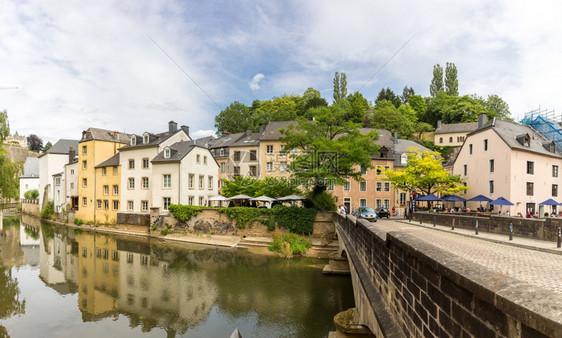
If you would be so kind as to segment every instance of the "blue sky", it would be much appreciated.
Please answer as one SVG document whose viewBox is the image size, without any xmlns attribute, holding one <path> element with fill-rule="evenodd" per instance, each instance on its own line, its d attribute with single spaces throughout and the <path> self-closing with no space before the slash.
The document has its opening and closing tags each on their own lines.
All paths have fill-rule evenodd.
<svg viewBox="0 0 562 338">
<path fill-rule="evenodd" d="M 0 1 L 0 88 L 13 87 L 18 89 L 0 89 L 0 109 L 7 109 L 12 132 L 37 135 L 45 140 L 55 141 L 60 138 L 79 138 L 82 130 L 91 126 L 139 134 L 145 131 L 158 132 L 165 130 L 169 120 L 190 126 L 193 133 L 201 137 L 214 131 L 214 116 L 235 100 L 249 105 L 255 99 L 263 100 L 286 94 L 302 94 L 309 86 L 319 90 L 328 101 L 332 101 L 332 81 L 335 71 L 347 73 L 348 93 L 359 90 L 368 100 L 374 100 L 382 87 L 389 87 L 399 94 L 406 84 L 423 96 L 428 96 L 433 66 L 453 61 L 458 69 L 460 94 L 499 95 L 509 104 L 513 116 L 518 120 L 526 112 L 540 107 L 552 110 L 562 109 L 562 100 L 557 79 L 562 78 L 562 34 L 561 5 L 555 1 L 407 1 L 152 1 Z M 370 79 L 412 35 L 410 42 L 368 83 Z M 185 75 L 153 42 L 152 38 L 189 76 Z"/>
</svg>

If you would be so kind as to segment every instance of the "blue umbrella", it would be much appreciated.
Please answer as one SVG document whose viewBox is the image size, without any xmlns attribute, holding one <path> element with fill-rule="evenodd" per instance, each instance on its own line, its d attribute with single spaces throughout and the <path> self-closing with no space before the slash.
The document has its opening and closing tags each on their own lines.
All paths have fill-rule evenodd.
<svg viewBox="0 0 562 338">
<path fill-rule="evenodd" d="M 463 202 L 467 200 L 459 196 L 454 195 L 450 195 L 442 198 L 443 201 L 458 202 Z"/>
<path fill-rule="evenodd" d="M 500 197 L 495 200 L 490 202 L 490 205 L 495 205 L 504 206 L 502 205 L 512 206 L 515 204 L 502 197 Z"/>
<path fill-rule="evenodd" d="M 416 201 L 442 201 L 442 199 L 438 197 L 433 194 L 430 194 L 428 195 L 416 198 Z"/>
<path fill-rule="evenodd" d="M 468 200 L 469 201 L 477 201 L 490 202 L 493 200 L 485 196 L 481 195 L 478 195 Z"/>
<path fill-rule="evenodd" d="M 554 206 L 561 205 L 561 204 L 557 202 L 550 198 L 538 204 L 541 205 L 547 205 Z"/>
</svg>

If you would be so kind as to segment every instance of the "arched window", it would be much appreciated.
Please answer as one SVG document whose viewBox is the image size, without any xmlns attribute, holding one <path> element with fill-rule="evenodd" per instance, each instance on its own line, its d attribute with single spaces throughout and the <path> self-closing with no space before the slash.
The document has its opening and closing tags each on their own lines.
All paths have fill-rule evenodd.
<svg viewBox="0 0 562 338">
<path fill-rule="evenodd" d="M 167 146 L 164 150 L 164 158 L 168 159 L 169 157 L 170 159 L 171 153 L 171 149 L 168 147 Z"/>
<path fill-rule="evenodd" d="M 149 142 L 149 137 L 148 133 L 144 133 L 143 136 L 143 144 L 148 144 Z"/>
<path fill-rule="evenodd" d="M 443 143 L 443 139 L 441 136 L 439 139 L 439 143 Z"/>
<path fill-rule="evenodd" d="M 453 137 L 449 137 L 449 142 L 452 143 L 453 143 Z"/>
<path fill-rule="evenodd" d="M 132 136 L 130 141 L 131 145 L 136 145 L 136 136 L 134 135 Z"/>
</svg>

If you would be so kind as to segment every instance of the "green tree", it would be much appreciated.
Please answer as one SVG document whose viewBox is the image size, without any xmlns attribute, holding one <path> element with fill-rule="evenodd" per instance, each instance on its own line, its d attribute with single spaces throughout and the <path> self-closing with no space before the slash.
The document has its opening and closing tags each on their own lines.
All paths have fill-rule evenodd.
<svg viewBox="0 0 562 338">
<path fill-rule="evenodd" d="M 436 97 L 436 96 L 439 92 L 444 91 L 443 74 L 443 68 L 438 64 L 437 63 L 434 67 L 433 72 L 433 78 L 430 85 L 430 93 L 431 97 Z"/>
<path fill-rule="evenodd" d="M 235 176 L 232 180 L 224 180 L 221 190 L 224 197 L 231 197 L 240 194 L 244 194 L 252 197 L 256 197 L 264 195 L 274 198 L 286 196 L 293 194 L 300 194 L 301 192 L 298 186 L 292 182 L 284 178 L 267 177 L 262 180 L 250 177 Z"/>
<path fill-rule="evenodd" d="M 401 99 L 389 88 L 383 88 L 379 93 L 375 101 L 375 105 L 376 105 L 380 102 L 385 100 L 391 102 L 397 109 L 401 104 Z"/>
<path fill-rule="evenodd" d="M 8 117 L 7 110 L 2 110 L 4 111 L 0 111 L 0 148 L 1 148 L 4 141 L 6 140 L 10 133 Z"/>
<path fill-rule="evenodd" d="M 253 129 L 253 124 L 252 115 L 249 107 L 237 101 L 235 101 L 215 116 L 215 126 L 219 134 L 224 132 L 237 133 L 243 132 L 249 129 Z"/>
<path fill-rule="evenodd" d="M 297 116 L 297 106 L 298 96 L 284 96 L 271 99 L 273 100 L 259 101 L 258 107 L 255 107 L 253 117 L 254 130 L 260 125 L 265 125 L 271 121 L 282 121 L 295 120 Z"/>
<path fill-rule="evenodd" d="M 406 105 L 402 110 L 398 109 L 389 101 L 385 100 L 378 102 L 368 119 L 370 127 L 388 130 L 392 132 L 396 130 L 401 138 L 411 138 L 415 130 L 415 121 L 412 120 L 412 117 L 417 120 L 415 116 L 415 111 L 410 107 Z"/>
<path fill-rule="evenodd" d="M 439 92 L 436 97 L 432 99 L 428 107 L 426 117 L 422 120 L 434 126 L 436 126 L 438 119 L 445 123 L 455 123 L 474 122 L 478 120 L 478 114 L 486 112 L 486 110 L 479 100 L 467 95 L 461 97 L 455 96 L 451 96 L 444 92 Z"/>
<path fill-rule="evenodd" d="M 333 90 L 333 94 L 334 102 L 344 99 L 347 97 L 347 87 L 346 74 L 342 72 L 340 76 L 340 72 L 335 72 L 335 75 L 333 81 L 334 88 Z"/>
<path fill-rule="evenodd" d="M 302 118 L 298 120 L 298 126 L 290 125 L 285 129 L 281 131 L 284 135 L 281 139 L 285 144 L 284 152 L 288 153 L 293 150 L 297 150 L 296 154 L 291 155 L 292 161 L 289 168 L 293 177 L 303 183 L 313 187 L 312 190 L 316 196 L 326 191 L 326 181 L 342 185 L 346 179 L 351 178 L 362 181 L 361 167 L 372 168 L 371 157 L 378 154 L 379 147 L 375 142 L 378 138 L 378 133 L 374 130 L 365 134 L 361 133 L 359 124 L 344 120 L 347 112 L 337 106 L 315 108 L 314 121 L 308 121 Z"/>
<path fill-rule="evenodd" d="M 424 98 L 419 95 L 411 95 L 408 101 L 410 102 L 408 103 L 416 112 L 416 114 L 418 118 L 418 120 L 424 120 L 425 116 L 426 116 L 427 108 Z"/>
<path fill-rule="evenodd" d="M 415 132 L 419 134 L 418 135 L 417 137 L 420 141 L 422 138 L 422 134 L 425 132 L 429 132 L 434 130 L 434 129 L 430 124 L 423 122 L 417 122 L 415 126 Z"/>
<path fill-rule="evenodd" d="M 43 148 L 43 152 L 47 152 L 52 146 L 52 143 L 49 141 L 48 141 Z"/>
<path fill-rule="evenodd" d="M 448 62 L 446 63 L 445 74 L 445 90 L 449 95 L 453 96 L 457 96 L 459 95 L 458 86 L 458 82 L 457 69 L 454 63 L 450 63 Z"/>
<path fill-rule="evenodd" d="M 43 142 L 41 138 L 34 134 L 31 134 L 31 135 L 27 137 L 28 148 L 32 151 L 39 152 L 43 149 Z"/>
<path fill-rule="evenodd" d="M 355 92 L 355 93 L 348 95 L 347 100 L 350 105 L 348 109 L 348 114 L 346 114 L 346 121 L 351 121 L 357 123 L 364 123 L 366 113 L 371 107 L 368 100 L 359 92 Z"/>
<path fill-rule="evenodd" d="M 426 150 L 422 152 L 419 148 L 411 147 L 408 150 L 407 158 L 408 157 L 407 165 L 401 170 L 388 170 L 385 172 L 386 178 L 395 188 L 406 191 L 411 190 L 416 190 L 426 194 L 434 193 L 449 194 L 453 194 L 468 190 L 468 187 L 464 186 L 460 179 L 460 176 L 455 176 L 451 175 L 443 168 L 440 153 Z"/>
<path fill-rule="evenodd" d="M 323 98 L 321 97 L 321 93 L 317 90 L 313 88 L 308 88 L 303 94 L 298 101 L 297 106 L 297 116 L 308 116 L 308 110 L 311 108 L 323 106 L 328 106 L 328 102 Z"/>
<path fill-rule="evenodd" d="M 402 95 L 400 97 L 402 104 L 408 104 L 410 96 L 415 95 L 415 92 L 413 88 L 411 87 L 405 86 L 403 89 Z"/>
<path fill-rule="evenodd" d="M 12 276 L 12 268 L 4 266 L 4 262 L 0 261 L 0 319 L 7 319 L 25 313 L 25 299 L 20 299 L 20 292 L 17 279 Z"/>
<path fill-rule="evenodd" d="M 489 118 L 495 117 L 508 120 L 513 120 L 510 116 L 511 114 L 509 110 L 509 106 L 502 98 L 497 95 L 489 95 L 487 99 L 483 100 L 482 98 L 478 98 L 480 102 L 485 108 Z"/>
</svg>

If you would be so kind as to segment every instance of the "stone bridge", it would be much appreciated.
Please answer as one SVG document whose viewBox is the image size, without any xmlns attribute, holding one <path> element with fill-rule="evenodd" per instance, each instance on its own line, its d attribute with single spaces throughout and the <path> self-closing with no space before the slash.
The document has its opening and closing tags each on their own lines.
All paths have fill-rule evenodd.
<svg viewBox="0 0 562 338">
<path fill-rule="evenodd" d="M 380 220 L 375 223 L 339 215 L 336 220 L 336 225 L 341 255 L 348 258 L 352 277 L 356 306 L 353 312 L 353 322 L 378 337 L 562 337 L 562 251 L 556 249 L 556 242 L 551 243 L 553 250 L 530 249 L 482 239 L 475 235 L 459 234 L 461 229 L 454 231 L 390 220 Z"/>
</svg>

